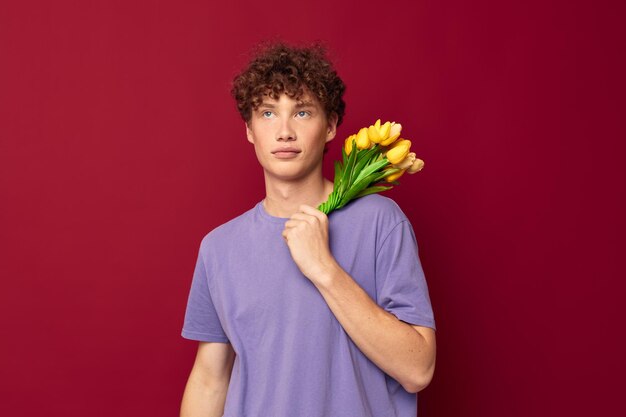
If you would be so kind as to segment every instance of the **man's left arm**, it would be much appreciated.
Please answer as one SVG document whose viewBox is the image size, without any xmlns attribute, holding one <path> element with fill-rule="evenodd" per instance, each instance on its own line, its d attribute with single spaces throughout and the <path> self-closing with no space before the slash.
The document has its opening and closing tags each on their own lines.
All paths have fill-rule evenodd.
<svg viewBox="0 0 626 417">
<path fill-rule="evenodd" d="M 368 358 L 386 373 L 395 379 L 409 392 L 415 393 L 425 388 L 430 382 L 434 373 L 436 354 L 436 342 L 434 330 L 428 327 L 415 326 L 402 321 L 376 304 L 349 274 L 338 264 L 330 251 L 328 241 L 328 218 L 324 213 L 310 206 L 302 205 L 299 212 L 295 214 L 286 222 L 283 234 L 294 260 L 302 272 L 318 289 L 333 313 L 351 339 Z"/>
</svg>

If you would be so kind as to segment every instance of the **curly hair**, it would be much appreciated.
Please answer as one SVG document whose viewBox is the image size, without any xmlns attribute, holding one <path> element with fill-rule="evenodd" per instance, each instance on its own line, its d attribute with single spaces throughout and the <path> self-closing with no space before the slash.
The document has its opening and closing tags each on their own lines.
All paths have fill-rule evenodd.
<svg viewBox="0 0 626 417">
<path fill-rule="evenodd" d="M 345 85 L 338 75 L 327 57 L 325 48 L 319 43 L 306 47 L 289 46 L 282 42 L 261 43 L 257 48 L 253 58 L 245 69 L 234 78 L 231 93 L 236 101 L 238 111 L 246 124 L 250 121 L 253 109 L 255 110 L 263 103 L 263 99 L 266 94 L 277 101 L 282 93 L 295 100 L 299 100 L 306 92 L 310 93 L 318 99 L 328 119 L 334 112 L 337 116 L 337 127 L 341 124 L 345 111 L 345 103 L 342 97 L 345 90 Z"/>
</svg>

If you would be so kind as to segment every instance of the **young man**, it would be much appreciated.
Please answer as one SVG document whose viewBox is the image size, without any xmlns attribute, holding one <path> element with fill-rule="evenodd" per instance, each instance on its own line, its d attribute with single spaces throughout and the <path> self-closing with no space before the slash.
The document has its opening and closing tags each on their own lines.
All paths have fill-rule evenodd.
<svg viewBox="0 0 626 417">
<path fill-rule="evenodd" d="M 386 196 L 370 195 L 356 200 L 327 216 L 316 208 L 332 191 L 333 184 L 322 176 L 322 161 L 326 144 L 334 138 L 346 108 L 342 98 L 345 87 L 319 47 L 297 48 L 278 43 L 263 50 L 234 81 L 233 93 L 246 126 L 246 133 L 264 170 L 266 197 L 248 211 L 208 233 L 201 242 L 181 336 L 201 342 L 183 397 L 180 416 L 276 417 L 416 417 L 416 393 L 430 384 L 435 365 L 435 322 L 411 224 L 397 205 Z"/>
</svg>

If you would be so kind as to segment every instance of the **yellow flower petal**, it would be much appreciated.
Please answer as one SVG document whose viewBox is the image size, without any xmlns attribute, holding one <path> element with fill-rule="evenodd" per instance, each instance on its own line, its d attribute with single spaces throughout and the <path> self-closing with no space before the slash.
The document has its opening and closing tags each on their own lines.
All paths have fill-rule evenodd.
<svg viewBox="0 0 626 417">
<path fill-rule="evenodd" d="M 391 122 L 385 122 L 382 126 L 379 118 L 374 125 L 369 126 L 368 131 L 368 135 L 371 141 L 375 143 L 380 143 L 383 141 L 387 140 L 391 127 Z"/>
<path fill-rule="evenodd" d="M 411 144 L 410 140 L 403 140 L 398 141 L 387 151 L 386 156 L 391 164 L 397 164 L 406 158 L 409 153 Z"/>
<path fill-rule="evenodd" d="M 391 124 L 390 122 L 386 122 L 385 124 L 381 126 L 379 130 L 381 137 L 386 139 L 388 136 L 390 132 Z"/>
<path fill-rule="evenodd" d="M 356 144 L 358 149 L 366 149 L 370 147 L 371 143 L 370 139 L 368 135 L 368 128 L 363 128 L 361 129 L 360 129 L 356 136 Z"/>
<path fill-rule="evenodd" d="M 376 143 L 380 143 L 381 142 L 381 138 L 379 130 L 377 129 L 375 125 L 373 125 L 368 127 L 368 136 L 371 141 L 372 142 Z"/>
<path fill-rule="evenodd" d="M 395 168 L 406 169 L 407 169 L 412 166 L 412 165 L 416 159 L 416 154 L 412 152 L 411 152 L 399 163 L 394 165 Z"/>
<path fill-rule="evenodd" d="M 389 148 L 389 150 L 399 146 L 408 146 L 410 149 L 411 143 L 411 141 L 406 139 L 402 139 L 402 138 L 392 144 Z"/>
<path fill-rule="evenodd" d="M 398 123 L 392 122 L 391 124 L 389 133 L 389 137 L 380 143 L 383 146 L 388 146 L 394 142 L 398 139 L 401 133 L 402 127 L 400 123 Z"/>
<path fill-rule="evenodd" d="M 390 175 L 385 178 L 387 182 L 392 182 L 396 180 L 402 176 L 406 170 L 402 170 L 398 172 Z"/>
<path fill-rule="evenodd" d="M 411 174 L 415 173 L 423 169 L 424 165 L 424 161 L 420 159 L 415 159 L 415 161 L 413 163 L 407 170 L 408 173 Z"/>
<path fill-rule="evenodd" d="M 353 141 L 356 137 L 355 133 L 354 135 L 350 135 L 345 141 L 344 148 L 347 155 L 350 155 L 353 145 Z"/>
</svg>

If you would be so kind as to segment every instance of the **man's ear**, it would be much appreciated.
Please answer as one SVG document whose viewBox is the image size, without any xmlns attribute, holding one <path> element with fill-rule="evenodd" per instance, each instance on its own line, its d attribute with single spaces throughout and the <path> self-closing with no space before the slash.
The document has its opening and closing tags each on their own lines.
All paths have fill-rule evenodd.
<svg viewBox="0 0 626 417">
<path fill-rule="evenodd" d="M 338 116 L 337 114 L 333 112 L 328 118 L 328 123 L 327 136 L 326 143 L 330 142 L 336 135 Z"/>
<path fill-rule="evenodd" d="M 246 129 L 246 133 L 247 139 L 250 143 L 254 144 L 254 140 L 253 135 L 248 122 L 245 123 Z"/>
</svg>

